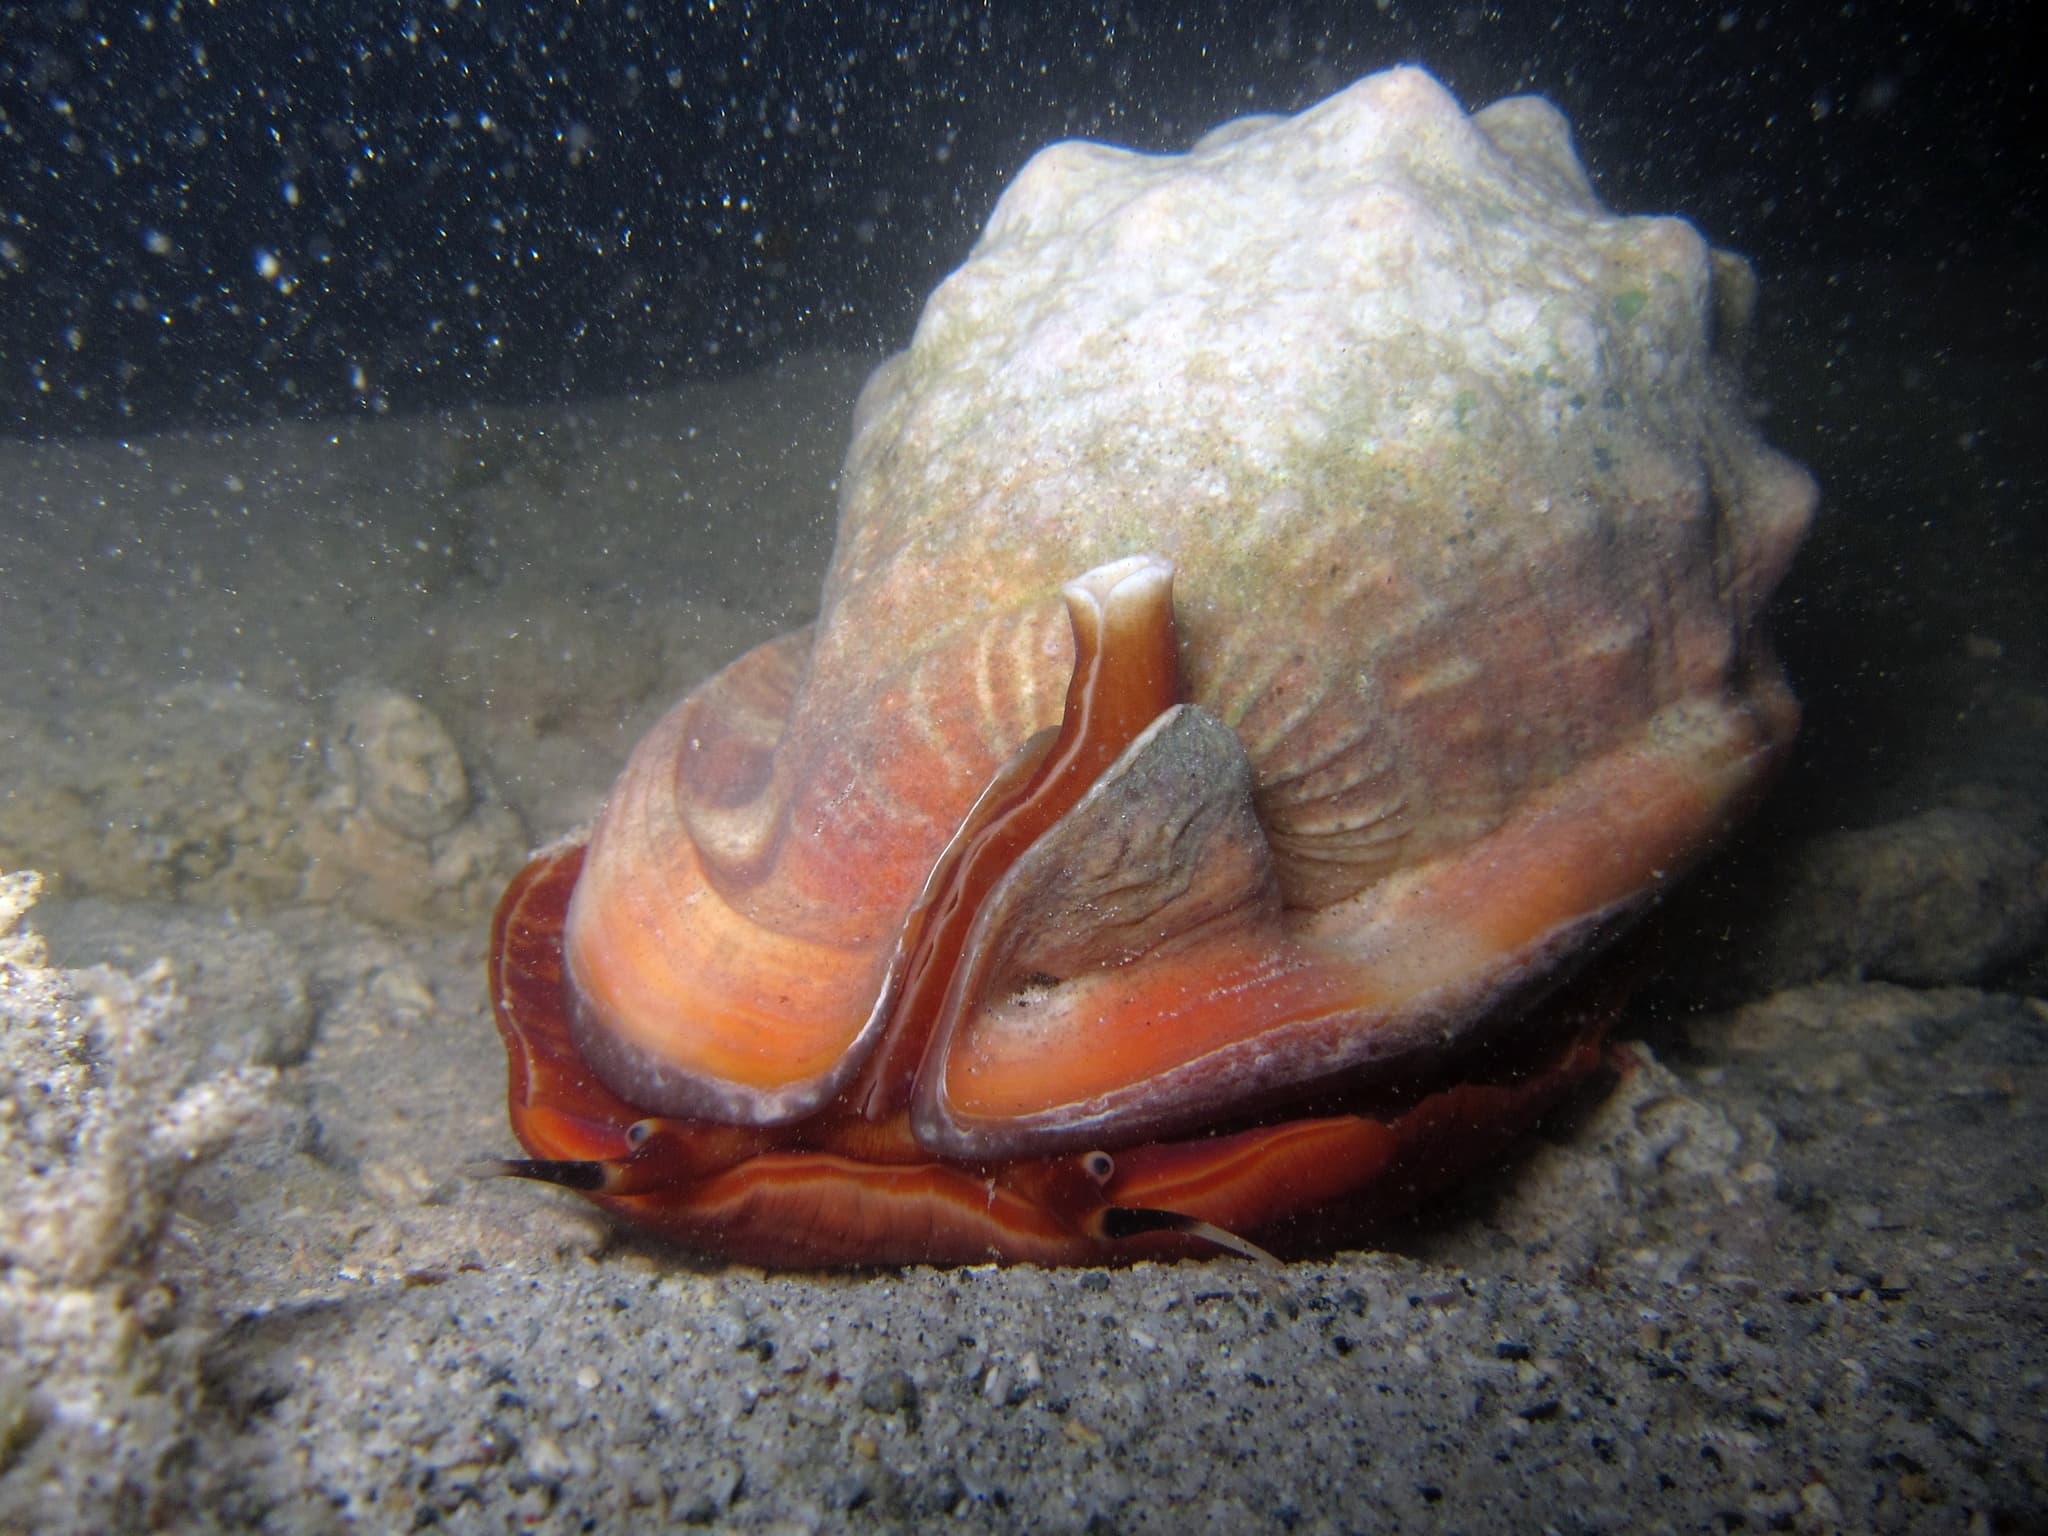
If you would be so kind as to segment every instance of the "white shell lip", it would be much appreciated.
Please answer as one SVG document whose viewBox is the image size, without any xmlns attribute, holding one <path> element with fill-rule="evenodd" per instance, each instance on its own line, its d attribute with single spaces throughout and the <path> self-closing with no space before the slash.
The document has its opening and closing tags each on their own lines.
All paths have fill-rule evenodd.
<svg viewBox="0 0 2048 1536">
<path fill-rule="evenodd" d="M 1071 605 L 1080 604 L 1101 613 L 1117 603 L 1146 603 L 1157 600 L 1163 589 L 1170 589 L 1175 573 L 1173 562 L 1155 554 L 1137 554 L 1100 565 L 1063 584 L 1061 591 Z"/>
</svg>

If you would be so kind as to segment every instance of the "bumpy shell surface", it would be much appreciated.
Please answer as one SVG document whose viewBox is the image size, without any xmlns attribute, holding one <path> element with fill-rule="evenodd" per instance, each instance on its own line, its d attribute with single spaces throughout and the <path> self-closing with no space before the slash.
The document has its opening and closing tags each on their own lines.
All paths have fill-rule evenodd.
<svg viewBox="0 0 2048 1536">
<path fill-rule="evenodd" d="M 1156 557 L 1187 710 L 1123 762 L 1082 819 L 987 892 L 921 1033 L 943 1043 L 911 1064 L 918 1140 L 950 1157 L 1012 1156 L 1174 1134 L 1442 1047 L 1528 990 L 1568 951 L 1649 895 L 1748 800 L 1797 718 L 1758 621 L 1806 526 L 1815 494 L 1807 474 L 1759 441 L 1724 361 L 1747 315 L 1749 272 L 1677 218 L 1615 217 L 1594 196 L 1554 108 L 1520 97 L 1469 116 L 1425 73 L 1395 69 L 1294 117 L 1233 122 L 1177 157 L 1062 143 L 1037 154 L 1002 199 L 969 261 L 933 293 L 908 350 L 880 367 L 861 398 L 843 481 L 840 534 L 815 629 L 763 647 L 685 700 L 635 755 L 592 839 L 566 933 L 580 1048 L 613 1089 L 652 1112 L 757 1125 L 792 1124 L 855 1092 L 893 1027 L 936 866 L 990 780 L 1060 714 L 1077 656 L 1062 584 L 1140 555 Z"/>
</svg>

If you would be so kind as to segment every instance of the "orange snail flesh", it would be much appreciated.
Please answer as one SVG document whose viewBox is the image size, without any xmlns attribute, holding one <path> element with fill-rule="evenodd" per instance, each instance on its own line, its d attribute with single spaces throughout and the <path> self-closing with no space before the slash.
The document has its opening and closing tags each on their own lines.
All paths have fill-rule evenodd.
<svg viewBox="0 0 2048 1536">
<path fill-rule="evenodd" d="M 492 932 L 490 989 L 511 1065 L 510 1119 L 529 1156 L 504 1171 L 577 1189 L 623 1219 L 706 1250 L 761 1264 L 1093 1263 L 1227 1251 L 1262 1256 L 1249 1237 L 1294 1229 L 1332 1209 L 1355 1219 L 1405 1206 L 1498 1150 L 1600 1065 L 1606 1012 L 1566 1013 L 1483 1079 L 1457 1078 L 1372 1113 L 1259 1114 L 1225 1104 L 1226 1132 L 1212 1135 L 1184 1108 L 1146 1114 L 1142 1086 L 1188 1073 L 1188 1060 L 1160 1060 L 1149 1019 L 1170 1014 L 1184 1037 L 1255 1037 L 1263 1026 L 1373 1011 L 1415 985 L 1411 955 L 1326 954 L 1291 932 L 1264 861 L 1242 751 L 1220 721 L 1180 701 L 1170 565 L 1140 556 L 1092 571 L 1065 589 L 1077 656 L 1060 727 L 1025 744 L 966 816 L 901 927 L 877 1003 L 851 1033 L 847 1059 L 813 1074 L 830 1088 L 796 1113 L 758 1123 L 655 1112 L 610 1085 L 585 1052 L 597 1023 L 564 949 L 587 844 L 562 845 L 533 859 L 503 896 Z M 1004 1047 L 961 1050 L 988 999 L 1028 992 L 1052 956 L 1124 992 L 1089 1032 L 1097 1047 L 1083 1064 L 1023 1061 L 1024 1087 L 1003 1086 Z M 1079 1092 L 1099 1108 L 1047 1133 L 1048 1107 Z M 777 641 L 732 669 L 788 669 L 800 658 Z M 1451 920 L 1472 902 L 1454 880 L 1437 901 Z M 739 1092 L 729 1080 L 696 1093 L 705 1102 L 729 1101 Z M 1118 1120 L 1139 1126 L 1138 1138 L 1112 1141 Z M 1141 1091 L 1102 1093 L 1118 1076 Z"/>
</svg>

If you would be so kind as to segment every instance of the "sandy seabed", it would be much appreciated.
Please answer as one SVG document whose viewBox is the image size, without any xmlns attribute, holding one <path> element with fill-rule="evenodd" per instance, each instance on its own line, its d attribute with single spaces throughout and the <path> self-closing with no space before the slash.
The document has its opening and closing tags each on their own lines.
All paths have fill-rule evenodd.
<svg viewBox="0 0 2048 1536">
<path fill-rule="evenodd" d="M 1944 742 L 1849 812 L 1819 820 L 1795 766 L 1781 813 L 1660 919 L 1673 975 L 1631 1019 L 1617 1086 L 1552 1125 L 1510 1166 L 1379 1250 L 1271 1269 L 1230 1260 L 1107 1271 L 965 1270 L 792 1277 L 692 1260 L 617 1231 L 574 1197 L 467 1171 L 512 1149 L 482 974 L 489 904 L 527 849 L 588 819 L 636 734 L 685 687 L 751 643 L 808 618 L 829 547 L 835 473 L 864 362 L 821 356 L 733 383 L 612 404 L 0 449 L 0 868 L 44 874 L 0 884 L 0 1527 L 45 1532 L 906 1528 L 1057 1531 L 2022 1530 L 2048 1525 L 2048 1005 L 2042 1001 L 2048 850 L 2039 812 L 2048 700 L 1987 633 L 1932 657 L 1893 726 Z"/>
</svg>

